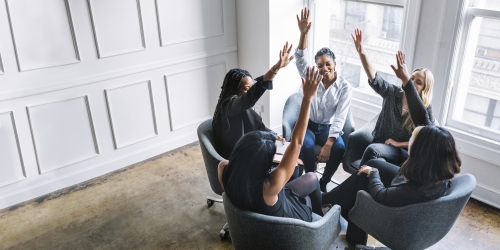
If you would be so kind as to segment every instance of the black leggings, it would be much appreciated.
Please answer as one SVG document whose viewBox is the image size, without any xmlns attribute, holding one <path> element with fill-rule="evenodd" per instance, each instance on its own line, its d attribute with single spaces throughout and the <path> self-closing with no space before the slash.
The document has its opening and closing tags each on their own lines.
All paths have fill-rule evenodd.
<svg viewBox="0 0 500 250">
<path fill-rule="evenodd" d="M 308 196 L 310 199 L 313 212 L 323 217 L 322 206 L 322 201 L 321 192 L 318 180 L 316 174 L 312 173 L 307 173 L 287 183 L 285 187 L 292 189 L 295 192 L 301 197 L 305 198 Z"/>
<path fill-rule="evenodd" d="M 367 233 L 350 221 L 348 215 L 349 212 L 355 204 L 357 192 L 360 190 L 368 191 L 369 178 L 364 174 L 358 175 L 356 171 L 347 179 L 338 186 L 329 192 L 322 195 L 323 204 L 330 204 L 334 205 L 337 204 L 341 206 L 341 214 L 348 223 L 348 228 L 346 234 L 346 240 L 353 245 L 358 244 L 366 245 Z M 399 170 L 399 167 L 390 163 L 380 160 L 370 160 L 365 164 L 378 169 L 381 180 L 385 187 L 389 187 L 393 179 L 397 174 Z"/>
</svg>

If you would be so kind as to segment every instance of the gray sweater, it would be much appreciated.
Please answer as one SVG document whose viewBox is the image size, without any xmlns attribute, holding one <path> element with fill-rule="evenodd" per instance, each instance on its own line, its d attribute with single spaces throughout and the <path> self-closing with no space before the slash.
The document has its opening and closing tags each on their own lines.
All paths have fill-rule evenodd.
<svg viewBox="0 0 500 250">
<path fill-rule="evenodd" d="M 407 115 L 410 115 L 411 110 L 418 110 L 418 108 L 414 108 L 415 105 L 423 105 L 423 104 L 411 80 L 408 84 L 407 83 L 404 91 L 402 87 L 394 85 L 386 81 L 377 74 L 373 82 L 369 81 L 369 85 L 383 98 L 383 102 L 382 109 L 378 118 L 375 128 L 372 133 L 374 143 L 383 143 L 390 138 L 399 142 L 408 141 L 411 136 L 411 134 L 403 125 Z M 415 125 L 428 125 L 429 121 L 434 121 L 431 106 L 427 107 L 427 115 L 420 116 L 419 114 L 411 114 Z M 408 112 L 402 116 L 402 98 L 405 91 L 406 93 L 410 112 Z"/>
</svg>

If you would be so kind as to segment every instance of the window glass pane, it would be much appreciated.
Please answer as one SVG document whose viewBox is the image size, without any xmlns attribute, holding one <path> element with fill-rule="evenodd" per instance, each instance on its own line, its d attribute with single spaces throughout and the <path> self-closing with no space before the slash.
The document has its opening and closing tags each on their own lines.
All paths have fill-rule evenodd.
<svg viewBox="0 0 500 250">
<path fill-rule="evenodd" d="M 452 117 L 454 120 L 466 122 L 497 131 L 495 133 L 500 131 L 495 118 L 500 117 L 500 107 L 499 103 L 500 97 L 500 20 L 496 19 L 479 17 L 474 17 L 469 30 L 469 35 L 463 57 L 461 72 L 458 82 L 458 86 L 453 107 Z M 478 117 L 479 113 L 484 116 Z"/>
<path fill-rule="evenodd" d="M 347 62 L 344 66 L 342 73 L 343 76 L 354 88 L 359 87 L 360 82 L 360 78 L 361 66 L 356 65 L 348 63 Z"/>
<path fill-rule="evenodd" d="M 500 118 L 494 118 L 492 121 L 492 129 L 499 130 L 500 128 Z"/>
<path fill-rule="evenodd" d="M 331 0 L 333 2 L 330 13 L 330 25 L 329 46 L 336 55 L 337 66 L 341 76 L 347 79 L 358 93 L 364 93 L 378 96 L 369 86 L 358 55 L 354 47 L 351 36 L 355 28 L 360 28 L 363 32 L 363 43 L 365 52 L 374 66 L 382 77 L 392 83 L 396 83 L 396 78 L 390 66 L 391 64 L 395 65 L 395 55 L 400 46 L 404 13 L 402 7 L 387 6 L 375 4 L 341 0 Z M 355 73 L 361 76 L 355 77 Z M 355 97 L 360 95 L 354 94 Z M 353 68 L 357 65 L 357 69 Z"/>
<path fill-rule="evenodd" d="M 472 7 L 483 8 L 485 8 L 493 10 L 500 10 L 500 1 L 496 0 L 474 0 L 472 3 Z"/>
</svg>

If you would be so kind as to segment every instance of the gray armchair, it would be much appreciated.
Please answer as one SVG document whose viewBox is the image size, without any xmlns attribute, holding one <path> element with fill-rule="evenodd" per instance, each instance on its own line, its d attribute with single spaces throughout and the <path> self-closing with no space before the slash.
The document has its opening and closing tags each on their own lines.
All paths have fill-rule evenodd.
<svg viewBox="0 0 500 250">
<path fill-rule="evenodd" d="M 303 96 L 303 92 L 297 92 L 288 97 L 283 110 L 283 117 L 282 121 L 283 137 L 286 141 L 290 141 L 293 128 L 295 124 L 298 117 Z M 343 139 L 347 149 L 349 142 L 350 134 L 355 130 L 355 126 L 353 118 L 350 110 L 349 109 L 343 129 L 343 133 L 342 138 Z M 322 146 L 316 144 L 316 155 L 318 155 L 320 151 Z"/>
<path fill-rule="evenodd" d="M 213 192 L 219 195 L 222 195 L 223 191 L 218 179 L 218 165 L 224 158 L 220 156 L 217 152 L 214 147 L 215 143 L 215 139 L 212 126 L 212 119 L 208 119 L 200 124 L 197 130 L 200 146 L 206 169 L 210 185 Z M 217 197 L 207 196 L 207 204 L 209 208 L 216 202 L 222 202 L 222 199 Z M 220 232 L 220 237 L 224 239 L 228 237 L 228 228 L 227 223 Z"/>
<path fill-rule="evenodd" d="M 355 205 L 349 212 L 349 218 L 354 223 L 376 239 L 388 247 L 395 250 L 402 249 L 408 250 L 417 249 L 424 249 L 429 247 L 441 240 L 450 230 L 469 199 L 476 185 L 476 181 L 475 177 L 469 174 L 457 174 L 451 181 L 451 187 L 446 195 L 438 199 L 426 202 L 400 207 L 390 207 L 379 204 L 372 198 L 370 194 L 364 191 L 358 191 Z"/>
<path fill-rule="evenodd" d="M 373 139 L 372 131 L 374 130 L 379 115 L 375 116 L 375 117 L 362 127 L 362 128 L 351 133 L 349 137 L 349 142 L 346 146 L 346 149 L 342 163 L 343 169 L 349 173 L 353 173 L 359 170 L 361 159 L 366 148 L 372 143 Z"/>
<path fill-rule="evenodd" d="M 225 213 L 231 230 L 231 238 L 234 248 L 238 250 L 247 249 L 327 249 L 334 241 L 341 231 L 340 218 L 340 207 L 336 204 L 322 217 L 313 213 L 313 222 L 307 222 L 296 219 L 270 216 L 242 210 L 232 204 L 224 192 L 223 196 Z"/>
</svg>

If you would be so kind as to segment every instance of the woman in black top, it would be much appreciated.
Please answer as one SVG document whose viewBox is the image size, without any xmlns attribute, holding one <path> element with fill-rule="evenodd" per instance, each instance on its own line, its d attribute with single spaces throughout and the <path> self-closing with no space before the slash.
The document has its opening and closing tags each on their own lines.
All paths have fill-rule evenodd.
<svg viewBox="0 0 500 250">
<path fill-rule="evenodd" d="M 272 168 L 273 157 L 276 151 L 276 136 L 272 133 L 261 131 L 255 131 L 244 135 L 237 143 L 228 161 L 224 160 L 219 165 L 219 180 L 228 197 L 234 205 L 242 209 L 273 216 L 295 218 L 310 222 L 312 218 L 312 212 L 322 216 L 321 201 L 321 193 L 317 177 L 314 173 L 307 173 L 288 183 L 287 182 L 294 171 L 307 128 L 311 102 L 315 95 L 322 77 L 318 77 L 318 71 L 314 69 L 307 69 L 306 79 L 302 79 L 304 96 L 302 101 L 298 118 L 293 130 L 290 142 L 277 168 Z"/>
<path fill-rule="evenodd" d="M 377 74 L 377 72 L 366 56 L 362 44 L 362 32 L 356 28 L 355 33 L 352 37 L 357 51 L 360 57 L 364 69 L 369 79 L 369 86 L 383 98 L 382 109 L 378 118 L 373 134 L 373 143 L 367 147 L 363 155 L 360 165 L 365 164 L 369 159 L 383 158 L 387 161 L 394 164 L 399 165 L 407 159 L 408 155 L 407 151 L 408 141 L 414 128 L 417 126 L 426 124 L 425 117 L 417 117 L 422 120 L 416 120 L 409 113 L 412 107 L 410 107 L 410 98 L 417 99 L 418 103 L 424 105 L 427 110 L 427 117 L 430 121 L 434 120 L 430 104 L 431 102 L 434 79 L 431 71 L 424 68 L 415 69 L 411 74 L 412 84 L 402 88 L 396 85 L 389 83 Z M 403 80 L 403 87 L 408 81 Z M 402 60 L 404 65 L 404 54 Z"/>
<path fill-rule="evenodd" d="M 408 101 L 411 115 L 413 120 L 422 120 L 426 126 L 420 126 L 415 128 L 409 142 L 408 149 L 409 157 L 403 164 L 401 168 L 390 163 L 377 159 L 372 159 L 360 168 L 357 174 L 353 174 L 345 181 L 328 193 L 323 194 L 322 200 L 324 204 L 339 204 L 341 208 L 341 214 L 348 222 L 346 240 L 353 245 L 358 244 L 366 245 L 367 234 L 348 219 L 348 213 L 354 205 L 358 190 L 368 191 L 376 201 L 384 205 L 396 207 L 432 200 L 443 196 L 452 184 L 450 180 L 455 174 L 460 172 L 461 161 L 456 150 L 454 139 L 446 129 L 432 125 L 425 107 L 415 95 L 408 95 Z M 393 67 L 398 77 L 403 80 L 403 89 L 407 90 L 407 86 L 413 86 L 412 80 L 409 78 L 403 63 L 404 57 L 402 53 L 397 53 L 398 69 Z"/>
<path fill-rule="evenodd" d="M 224 159 L 229 159 L 232 150 L 238 140 L 245 134 L 254 131 L 265 131 L 270 132 L 272 131 L 263 124 L 261 116 L 256 113 L 252 108 L 267 89 L 273 89 L 272 80 L 278 72 L 280 68 L 287 66 L 294 57 L 293 55 L 289 57 L 292 45 L 289 46 L 287 42 L 280 54 L 279 60 L 266 74 L 255 79 L 255 85 L 251 76 L 248 71 L 238 68 L 232 69 L 226 74 L 213 118 L 212 126 L 215 133 L 216 150 Z M 279 136 L 278 140 L 285 142 L 283 138 Z"/>
</svg>

